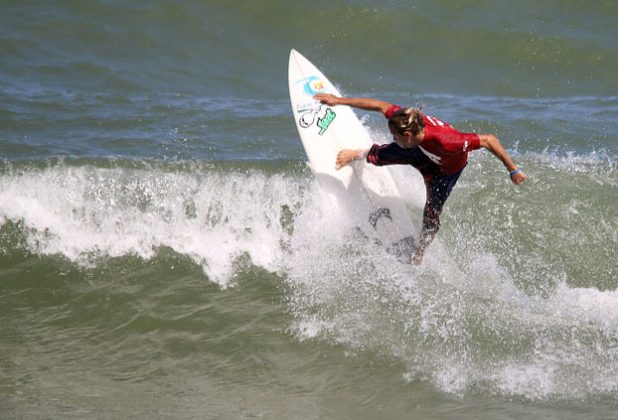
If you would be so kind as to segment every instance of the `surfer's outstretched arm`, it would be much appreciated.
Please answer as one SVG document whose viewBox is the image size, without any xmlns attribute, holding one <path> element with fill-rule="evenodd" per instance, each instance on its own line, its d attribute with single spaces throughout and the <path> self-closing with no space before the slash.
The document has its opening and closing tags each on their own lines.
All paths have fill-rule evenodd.
<svg viewBox="0 0 618 420">
<path fill-rule="evenodd" d="M 342 105 L 346 105 L 366 110 L 380 112 L 384 115 L 392 104 L 388 102 L 376 99 L 368 98 L 352 98 L 340 97 L 330 94 L 316 94 L 314 98 L 329 106 Z"/>
<path fill-rule="evenodd" d="M 502 161 L 509 172 L 512 182 L 517 185 L 518 185 L 529 178 L 514 164 L 509 155 L 502 145 L 497 137 L 491 134 L 479 134 L 480 143 L 481 147 L 485 148 L 491 152 Z"/>
</svg>

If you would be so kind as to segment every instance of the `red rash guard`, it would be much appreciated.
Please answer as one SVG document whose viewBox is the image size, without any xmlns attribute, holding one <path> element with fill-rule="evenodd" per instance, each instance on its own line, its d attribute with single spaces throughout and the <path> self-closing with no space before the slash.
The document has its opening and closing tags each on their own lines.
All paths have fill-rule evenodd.
<svg viewBox="0 0 618 420">
<path fill-rule="evenodd" d="M 439 166 L 440 170 L 447 174 L 453 174 L 459 172 L 466 166 L 467 162 L 468 152 L 480 148 L 480 140 L 477 134 L 473 133 L 464 133 L 460 132 L 448 124 L 435 117 L 423 115 L 423 120 L 425 124 L 423 142 L 417 147 L 433 162 Z M 380 157 L 370 152 L 367 160 L 372 163 L 378 165 L 391 163 L 395 162 L 380 162 Z M 401 107 L 395 105 L 391 105 L 384 115 L 389 120 Z M 372 151 L 377 148 L 372 147 Z"/>
</svg>

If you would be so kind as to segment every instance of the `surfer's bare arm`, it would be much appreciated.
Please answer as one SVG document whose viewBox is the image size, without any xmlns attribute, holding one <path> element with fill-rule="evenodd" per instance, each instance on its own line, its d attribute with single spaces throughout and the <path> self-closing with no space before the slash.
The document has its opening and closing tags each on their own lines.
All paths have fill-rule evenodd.
<svg viewBox="0 0 618 420">
<path fill-rule="evenodd" d="M 314 98 L 329 106 L 342 105 L 346 105 L 366 110 L 380 112 L 384 114 L 392 104 L 388 102 L 376 99 L 368 98 L 352 98 L 340 97 L 330 94 L 316 94 Z"/>
<path fill-rule="evenodd" d="M 347 164 L 352 161 L 366 158 L 369 150 L 359 150 L 343 149 L 337 154 L 336 163 L 336 169 L 340 169 Z"/>
<path fill-rule="evenodd" d="M 485 148 L 488 150 L 500 159 L 509 172 L 512 182 L 517 185 L 518 185 L 529 178 L 514 164 L 507 151 L 504 148 L 499 140 L 495 135 L 489 134 L 479 134 L 480 143 L 481 147 Z"/>
</svg>

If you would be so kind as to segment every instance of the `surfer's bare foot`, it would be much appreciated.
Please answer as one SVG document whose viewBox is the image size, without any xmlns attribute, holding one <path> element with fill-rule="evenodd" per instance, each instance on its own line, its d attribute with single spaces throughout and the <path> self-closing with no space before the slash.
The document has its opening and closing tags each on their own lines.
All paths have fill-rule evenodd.
<svg viewBox="0 0 618 420">
<path fill-rule="evenodd" d="M 415 253 L 412 257 L 411 259 L 411 263 L 414 265 L 418 266 L 421 265 L 423 257 L 423 254 L 419 253 Z"/>
<path fill-rule="evenodd" d="M 336 169 L 340 169 L 347 164 L 352 161 L 358 159 L 360 155 L 359 151 L 347 149 L 343 149 L 337 154 L 336 161 Z"/>
</svg>

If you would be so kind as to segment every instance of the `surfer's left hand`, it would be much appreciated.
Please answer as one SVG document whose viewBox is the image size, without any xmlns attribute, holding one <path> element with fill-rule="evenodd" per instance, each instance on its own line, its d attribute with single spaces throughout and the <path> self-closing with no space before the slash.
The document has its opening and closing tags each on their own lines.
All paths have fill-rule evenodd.
<svg viewBox="0 0 618 420">
<path fill-rule="evenodd" d="M 334 106 L 338 104 L 338 99 L 340 98 L 336 96 L 331 94 L 320 93 L 315 95 L 314 94 L 314 99 L 318 100 L 323 103 L 329 106 Z"/>
</svg>

